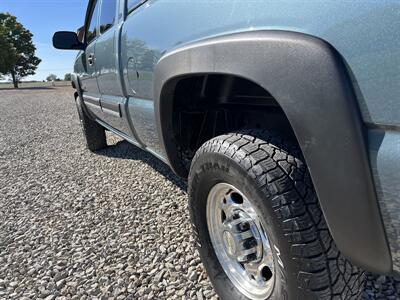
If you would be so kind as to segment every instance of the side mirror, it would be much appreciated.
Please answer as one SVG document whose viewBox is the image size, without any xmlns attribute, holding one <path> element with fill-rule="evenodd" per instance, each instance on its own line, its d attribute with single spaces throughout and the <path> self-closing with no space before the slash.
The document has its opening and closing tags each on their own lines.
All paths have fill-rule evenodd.
<svg viewBox="0 0 400 300">
<path fill-rule="evenodd" d="M 53 46 L 58 49 L 67 50 L 84 50 L 85 48 L 84 44 L 83 43 L 79 41 L 77 34 L 75 32 L 59 31 L 61 32 L 56 32 L 53 37 Z"/>
</svg>

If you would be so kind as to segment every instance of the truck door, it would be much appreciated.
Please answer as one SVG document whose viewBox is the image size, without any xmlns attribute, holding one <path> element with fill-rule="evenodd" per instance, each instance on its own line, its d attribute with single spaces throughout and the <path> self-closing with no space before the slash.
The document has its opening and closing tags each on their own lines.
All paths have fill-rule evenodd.
<svg viewBox="0 0 400 300">
<path fill-rule="evenodd" d="M 82 73 L 80 74 L 80 78 L 84 101 L 88 109 L 90 109 L 95 115 L 100 116 L 101 112 L 100 103 L 100 93 L 99 88 L 97 82 L 97 78 L 95 62 L 95 54 L 96 40 L 98 36 L 98 17 L 100 5 L 100 0 L 94 2 L 94 3 L 91 7 L 91 12 L 86 24 L 85 25 L 86 29 L 85 30 L 86 49 L 78 56 L 77 60 L 81 60 L 80 61 L 82 68 Z"/>
<path fill-rule="evenodd" d="M 114 128 L 128 135 L 130 130 L 124 114 L 124 106 L 126 99 L 123 95 L 119 74 L 118 53 L 118 47 L 117 43 L 118 29 L 117 0 L 102 0 L 99 21 L 99 36 L 96 42 L 96 67 L 98 75 L 97 80 L 101 96 L 100 100 L 102 111 L 102 120 Z"/>
<path fill-rule="evenodd" d="M 157 22 L 154 22 L 151 27 L 144 23 L 137 22 L 146 10 L 146 0 L 127 0 L 125 9 L 127 13 L 127 17 L 123 25 L 121 35 L 121 62 L 124 69 L 123 72 L 126 91 L 128 97 L 127 110 L 130 116 L 136 135 L 140 142 L 146 146 L 146 149 L 159 155 L 163 155 L 163 151 L 159 145 L 154 109 L 153 80 L 155 64 L 162 55 L 158 48 L 153 46 L 163 41 L 163 37 L 155 33 L 166 28 L 158 28 Z M 159 37 L 155 40 L 149 42 L 155 34 Z M 152 15 L 148 15 L 149 18 L 154 19 Z"/>
</svg>

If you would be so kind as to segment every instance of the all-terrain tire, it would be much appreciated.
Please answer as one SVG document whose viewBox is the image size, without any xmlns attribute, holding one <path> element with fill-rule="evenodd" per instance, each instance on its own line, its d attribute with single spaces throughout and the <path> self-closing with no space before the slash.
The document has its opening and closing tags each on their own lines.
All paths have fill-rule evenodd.
<svg viewBox="0 0 400 300">
<path fill-rule="evenodd" d="M 103 127 L 88 116 L 83 106 L 82 99 L 78 95 L 76 98 L 76 102 L 78 113 L 80 120 L 81 126 L 86 143 L 87 148 L 91 151 L 96 151 L 107 147 L 105 131 L 104 127 Z"/>
<path fill-rule="evenodd" d="M 357 299 L 361 297 L 365 279 L 364 272 L 343 257 L 332 239 L 319 204 L 308 170 L 298 146 L 288 142 L 279 135 L 261 130 L 249 130 L 219 136 L 205 143 L 197 152 L 192 162 L 189 177 L 189 203 L 191 218 L 199 252 L 213 286 L 222 299 L 247 299 L 232 283 L 226 275 L 217 258 L 208 232 L 206 209 L 207 197 L 211 187 L 220 182 L 225 182 L 234 186 L 245 193 L 247 198 L 252 199 L 259 210 L 261 216 L 267 223 L 265 230 L 270 241 L 274 259 L 275 271 L 275 285 L 268 299 Z"/>
</svg>

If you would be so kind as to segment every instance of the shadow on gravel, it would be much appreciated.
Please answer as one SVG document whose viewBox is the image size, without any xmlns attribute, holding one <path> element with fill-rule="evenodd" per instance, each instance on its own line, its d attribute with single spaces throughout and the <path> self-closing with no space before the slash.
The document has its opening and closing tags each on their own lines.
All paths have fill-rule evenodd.
<svg viewBox="0 0 400 300">
<path fill-rule="evenodd" d="M 109 157 L 132 160 L 139 160 L 147 164 L 169 180 L 182 190 L 186 192 L 187 190 L 187 183 L 182 179 L 173 173 L 169 166 L 149 153 L 133 145 L 126 141 L 120 141 L 104 149 L 95 152 L 98 154 Z"/>
</svg>

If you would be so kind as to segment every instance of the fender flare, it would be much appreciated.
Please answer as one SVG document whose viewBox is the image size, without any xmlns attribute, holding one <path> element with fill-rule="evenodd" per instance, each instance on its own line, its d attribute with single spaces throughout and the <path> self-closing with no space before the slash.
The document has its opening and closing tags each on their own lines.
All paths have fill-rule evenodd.
<svg viewBox="0 0 400 300">
<path fill-rule="evenodd" d="M 81 89 L 81 87 L 78 75 L 75 73 L 71 73 L 71 83 L 73 88 L 75 89 L 79 96 L 82 96 Z"/>
<path fill-rule="evenodd" d="M 95 121 L 96 119 L 95 115 L 86 107 L 83 96 L 80 80 L 78 74 L 74 73 L 71 73 L 71 83 L 73 87 L 75 90 L 74 96 L 75 100 L 75 104 L 82 107 L 82 109 L 86 114 L 89 118 Z"/>
<path fill-rule="evenodd" d="M 320 39 L 299 32 L 275 31 L 257 31 L 231 34 L 193 43 L 172 51 L 161 58 L 155 68 L 154 93 L 157 128 L 161 143 L 172 168 L 180 175 L 184 174 L 176 149 L 172 141 L 172 109 L 173 95 L 176 79 L 197 74 L 228 74 L 243 77 L 258 84 L 269 92 L 277 101 L 286 115 L 294 131 L 309 169 L 324 215 L 331 233 L 338 247 L 352 262 L 369 271 L 379 273 L 389 273 L 392 269 L 392 261 L 379 209 L 369 163 L 363 125 L 350 77 L 340 54 L 330 44 Z"/>
</svg>

